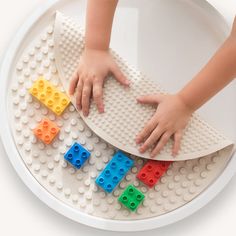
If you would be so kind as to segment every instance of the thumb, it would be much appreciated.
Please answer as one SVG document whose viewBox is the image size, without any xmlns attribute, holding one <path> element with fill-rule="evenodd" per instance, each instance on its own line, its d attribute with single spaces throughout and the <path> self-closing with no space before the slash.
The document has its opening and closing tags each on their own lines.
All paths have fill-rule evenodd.
<svg viewBox="0 0 236 236">
<path fill-rule="evenodd" d="M 137 101 L 142 104 L 158 104 L 162 101 L 163 95 L 161 94 L 151 94 L 153 95 L 148 95 L 142 96 L 137 98 Z"/>
<path fill-rule="evenodd" d="M 123 85 L 128 86 L 130 85 L 130 82 L 126 77 L 121 71 L 117 64 L 114 64 L 111 69 L 111 71 L 115 78 L 119 83 Z"/>
</svg>

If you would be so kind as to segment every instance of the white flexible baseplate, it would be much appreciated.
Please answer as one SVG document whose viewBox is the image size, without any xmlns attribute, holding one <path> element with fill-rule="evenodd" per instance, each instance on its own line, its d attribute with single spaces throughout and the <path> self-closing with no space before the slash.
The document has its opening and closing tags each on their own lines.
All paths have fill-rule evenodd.
<svg viewBox="0 0 236 236">
<path fill-rule="evenodd" d="M 160 87 L 130 66 L 116 53 L 112 51 L 114 58 L 123 72 L 131 82 L 131 89 L 124 89 L 115 79 L 109 78 L 105 84 L 104 95 L 105 113 L 99 114 L 94 103 L 92 103 L 90 113 L 88 117 L 82 117 L 88 126 L 99 136 L 116 147 L 124 151 L 140 157 L 150 158 L 150 154 L 147 152 L 143 154 L 139 153 L 137 144 L 135 142 L 135 138 L 155 112 L 155 108 L 151 106 L 141 105 L 136 102 L 137 96 L 149 94 L 161 93 L 164 91 Z M 185 130 L 179 153 L 175 158 L 171 155 L 172 141 L 171 139 L 155 159 L 162 160 L 173 160 L 177 161 L 198 158 L 215 152 L 229 146 L 233 149 L 233 143 L 204 121 L 199 116 L 194 114 Z M 61 81 L 66 91 L 68 91 L 70 80 L 77 66 L 84 47 L 84 34 L 77 21 L 58 12 L 56 19 L 54 37 L 55 47 L 56 63 Z M 73 104 L 75 104 L 75 97 L 72 97 Z"/>
<path fill-rule="evenodd" d="M 28 89 L 32 86 L 33 82 L 40 76 L 44 75 L 47 80 L 63 91 L 59 78 L 55 62 L 53 35 L 53 26 L 48 26 L 32 40 L 30 44 L 20 53 L 18 61 L 13 72 L 13 76 L 11 86 L 7 99 L 9 106 L 8 114 L 16 147 L 29 171 L 45 189 L 45 190 L 64 203 L 83 213 L 103 218 L 126 220 L 144 219 L 161 215 L 171 211 L 184 205 L 189 202 L 205 190 L 222 172 L 230 158 L 231 148 L 229 147 L 222 150 L 198 159 L 175 162 L 173 162 L 167 172 L 152 190 L 143 185 L 136 177 L 139 170 L 144 164 L 145 160 L 131 155 L 135 162 L 134 166 L 112 194 L 107 194 L 96 186 L 95 179 L 99 174 L 115 152 L 115 148 L 101 139 L 88 127 L 75 109 L 71 104 L 60 117 L 56 116 L 47 108 L 41 104 L 28 93 Z M 80 170 L 76 170 L 64 161 L 64 154 L 69 149 L 71 144 L 76 141 L 79 142 L 91 152 L 91 157 L 84 167 Z M 51 145 L 45 145 L 41 141 L 36 139 L 33 133 L 33 129 L 45 116 L 57 124 L 61 129 L 60 134 Z M 145 200 L 136 212 L 130 212 L 117 201 L 118 197 L 129 184 L 132 184 L 145 194 Z"/>
</svg>

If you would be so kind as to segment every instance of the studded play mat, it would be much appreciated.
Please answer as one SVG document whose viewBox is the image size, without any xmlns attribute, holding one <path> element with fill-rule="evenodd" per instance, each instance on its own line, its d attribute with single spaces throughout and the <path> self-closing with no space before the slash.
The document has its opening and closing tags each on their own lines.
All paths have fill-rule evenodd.
<svg viewBox="0 0 236 236">
<path fill-rule="evenodd" d="M 11 135 L 19 157 L 29 173 L 49 195 L 64 206 L 73 210 L 73 214 L 79 213 L 87 222 L 79 221 L 90 225 L 89 220 L 111 220 L 115 222 L 124 223 L 142 220 L 154 219 L 182 208 L 195 199 L 209 187 L 225 169 L 231 158 L 233 147 L 233 142 L 195 114 L 185 132 L 182 148 L 179 155 L 173 160 L 170 154 L 171 141 L 156 159 L 171 161 L 159 179 L 151 188 L 142 181 L 139 172 L 147 162 L 148 155 L 141 156 L 136 150 L 133 137 L 153 113 L 153 107 L 144 107 L 135 103 L 135 98 L 142 93 L 166 92 L 155 83 L 144 76 L 136 69 L 130 66 L 116 52 L 112 51 L 115 59 L 123 71 L 132 82 L 131 89 L 127 91 L 120 87 L 114 79 L 110 78 L 106 81 L 104 98 L 106 109 L 110 112 L 99 115 L 93 103 L 89 118 L 82 117 L 73 104 L 75 98 L 69 98 L 67 92 L 69 80 L 78 62 L 84 46 L 83 30 L 79 26 L 78 20 L 53 11 L 53 15 L 47 23 L 43 23 L 40 31 L 35 31 L 31 36 L 31 40 L 24 44 L 23 49 L 18 51 L 11 74 L 12 78 L 7 93 L 7 117 L 11 130 Z M 118 164 L 120 156 L 125 156 L 126 163 L 120 169 L 123 173 L 113 191 L 105 191 L 101 186 L 101 177 L 106 178 L 107 171 L 102 171 L 108 166 L 113 169 L 114 155 Z M 137 208 L 133 211 L 126 207 L 119 199 L 125 199 L 123 195 L 131 191 L 135 191 L 142 200 Z M 82 159 L 78 162 L 73 162 L 72 156 L 82 149 Z M 97 227 L 107 229 L 106 224 Z M 49 134 L 43 131 L 50 129 Z"/>
</svg>

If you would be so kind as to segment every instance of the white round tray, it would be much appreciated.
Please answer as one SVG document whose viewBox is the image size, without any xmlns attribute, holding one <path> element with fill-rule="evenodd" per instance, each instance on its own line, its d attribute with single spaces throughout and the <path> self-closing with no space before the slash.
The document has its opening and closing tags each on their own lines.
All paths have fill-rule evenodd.
<svg viewBox="0 0 236 236">
<path fill-rule="evenodd" d="M 170 89 L 175 90 L 181 86 L 205 63 L 207 59 L 220 44 L 224 39 L 228 29 L 223 19 L 217 12 L 217 11 L 204 1 L 198 1 L 198 4 L 191 1 L 150 1 L 148 4 L 145 0 L 138 3 L 132 0 L 125 2 L 121 2 L 121 9 L 118 13 L 114 28 L 120 31 L 114 30 L 112 46 L 131 62 L 153 78 L 155 78 L 156 69 L 151 62 L 158 61 L 160 65 L 157 70 L 163 77 L 163 84 Z M 12 164 L 21 178 L 32 191 L 38 197 L 49 206 L 58 212 L 78 222 L 94 227 L 108 230 L 121 231 L 134 231 L 145 230 L 163 226 L 177 221 L 191 214 L 206 204 L 221 191 L 235 173 L 236 160 L 236 156 L 232 157 L 227 166 L 223 172 L 206 191 L 202 192 L 199 196 L 187 204 L 169 213 L 156 217 L 143 220 L 125 221 L 104 219 L 88 215 L 76 210 L 60 201 L 48 192 L 31 174 L 23 162 L 18 152 L 11 133 L 9 121 L 9 112 L 7 100 L 7 93 L 9 88 L 12 71 L 19 56 L 27 42 L 32 37 L 54 17 L 55 10 L 59 10 L 67 14 L 76 15 L 84 22 L 84 1 L 53 0 L 49 1 L 47 5 L 43 6 L 32 16 L 28 20 L 22 27 L 11 44 L 1 66 L 1 129 L 1 138 L 9 158 Z M 217 96 L 215 100 L 202 109 L 203 116 L 210 119 L 228 135 L 235 140 L 235 133 L 236 127 L 234 123 L 236 116 L 236 112 L 231 109 L 235 100 L 232 86 Z M 160 35 L 158 28 L 162 22 L 162 27 L 160 27 L 163 37 L 159 37 L 160 43 L 173 41 L 168 48 L 157 56 L 155 50 L 159 49 L 154 36 Z M 178 20 L 184 27 L 168 35 L 171 31 L 166 30 Z M 200 44 L 202 47 L 198 48 L 196 42 L 204 40 L 204 35 L 208 33 L 209 29 L 211 32 L 207 42 Z M 221 112 L 216 116 L 216 111 L 222 102 L 229 104 L 226 106 L 221 106 Z M 168 77 L 173 78 L 174 74 L 180 82 L 172 84 Z M 191 17 L 197 9 L 201 9 L 202 15 Z M 162 69 L 166 63 L 171 68 L 166 75 L 166 70 Z M 212 31 L 217 30 L 216 26 L 205 23 L 215 22 L 219 30 L 213 34 Z M 227 118 L 227 122 L 222 122 L 223 114 L 229 114 Z M 187 50 L 188 46 L 188 41 L 193 49 L 190 54 Z M 183 44 L 179 43 L 185 39 L 186 48 L 184 52 Z M 181 11 L 184 18 L 178 19 L 176 18 Z M 150 14 L 150 9 L 155 9 L 155 14 Z M 135 33 L 129 34 L 130 29 L 135 29 Z M 186 24 L 184 17 L 189 17 L 189 21 Z M 153 44 L 152 50 L 148 50 L 148 46 Z M 198 33 L 198 38 L 194 37 L 194 33 Z M 127 16 L 130 16 L 130 21 L 127 22 Z M 124 39 L 128 45 L 124 47 Z M 187 70 L 182 70 L 184 64 Z M 149 11 L 143 11 L 144 8 L 149 9 Z M 199 59 L 199 52 L 200 51 L 202 56 Z M 184 31 L 187 36 L 182 36 Z M 180 50 L 184 53 L 179 54 Z M 169 36 L 168 40 L 164 39 Z M 162 10 L 166 7 L 166 11 Z M 139 20 L 139 24 L 135 23 Z M 188 31 L 192 28 L 192 32 Z M 166 54 L 166 58 L 162 57 Z"/>
</svg>

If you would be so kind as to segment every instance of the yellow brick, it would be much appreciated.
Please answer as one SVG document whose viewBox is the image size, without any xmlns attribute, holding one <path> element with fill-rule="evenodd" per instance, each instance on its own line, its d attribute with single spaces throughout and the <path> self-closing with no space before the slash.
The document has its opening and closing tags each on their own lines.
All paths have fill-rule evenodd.
<svg viewBox="0 0 236 236">
<path fill-rule="evenodd" d="M 39 77 L 39 78 L 33 85 L 29 90 L 30 93 L 42 103 L 57 115 L 61 115 L 70 102 L 69 98 L 63 93 L 61 92 L 51 84 L 51 83 L 44 79 L 44 77 Z"/>
</svg>

